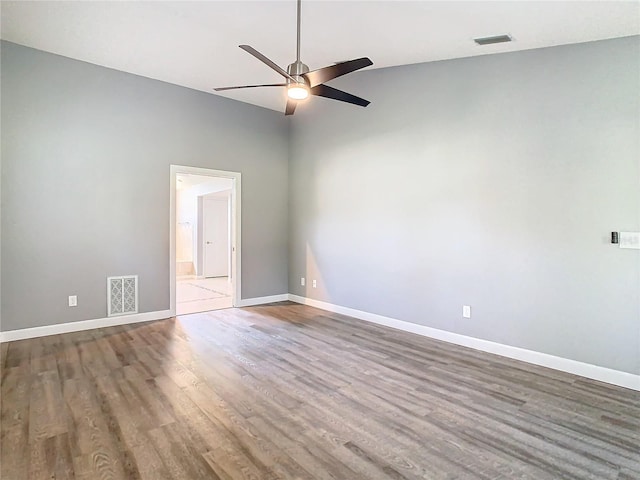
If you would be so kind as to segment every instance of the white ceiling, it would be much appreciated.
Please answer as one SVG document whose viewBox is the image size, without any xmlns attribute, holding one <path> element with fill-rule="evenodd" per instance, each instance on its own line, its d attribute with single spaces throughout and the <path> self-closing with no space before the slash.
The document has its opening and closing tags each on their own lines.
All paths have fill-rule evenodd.
<svg viewBox="0 0 640 480">
<path fill-rule="evenodd" d="M 260 83 L 279 83 L 283 78 L 237 47 L 248 43 L 283 67 L 295 60 L 295 29 L 296 7 L 294 0 L 237 1 L 160 1 L 135 2 L 57 1 L 49 2 L 1 1 L 1 37 L 6 40 L 49 52 L 211 93 L 213 87 Z M 312 70 L 340 61 L 365 56 L 371 57 L 376 68 L 598 40 L 640 34 L 640 2 L 596 1 L 500 1 L 356 1 L 302 0 L 302 59 Z M 284 89 L 266 88 L 219 93 L 227 97 L 281 111 L 284 106 Z M 510 33 L 515 42 L 481 47 L 473 43 L 472 38 Z"/>
</svg>

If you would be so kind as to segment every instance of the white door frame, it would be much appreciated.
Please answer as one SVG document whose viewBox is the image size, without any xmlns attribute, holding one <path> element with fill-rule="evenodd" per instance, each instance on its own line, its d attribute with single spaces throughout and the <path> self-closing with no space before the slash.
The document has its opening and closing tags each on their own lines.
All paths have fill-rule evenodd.
<svg viewBox="0 0 640 480">
<path fill-rule="evenodd" d="M 228 178 L 233 180 L 231 196 L 231 263 L 232 291 L 232 306 L 237 307 L 241 300 L 241 173 L 178 165 L 170 165 L 170 308 L 171 316 L 176 316 L 176 186 L 178 174 L 187 174 Z"/>
</svg>

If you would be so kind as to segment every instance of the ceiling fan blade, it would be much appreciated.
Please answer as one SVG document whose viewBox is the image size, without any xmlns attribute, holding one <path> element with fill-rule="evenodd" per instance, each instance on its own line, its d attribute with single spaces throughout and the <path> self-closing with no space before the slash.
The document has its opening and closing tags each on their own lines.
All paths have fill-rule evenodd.
<svg viewBox="0 0 640 480">
<path fill-rule="evenodd" d="M 323 84 L 320 84 L 310 89 L 310 94 L 332 99 L 364 107 L 365 107 L 371 103 L 366 100 L 348 93 Z"/>
<path fill-rule="evenodd" d="M 287 99 L 286 109 L 285 110 L 285 114 L 286 116 L 291 115 L 293 115 L 297 105 L 297 101 L 291 99 Z"/>
<path fill-rule="evenodd" d="M 291 76 L 283 69 L 275 63 L 249 45 L 239 45 L 240 48 L 252 55 L 261 61 L 284 77 L 296 82 L 296 80 Z"/>
<path fill-rule="evenodd" d="M 342 62 L 305 73 L 303 76 L 309 83 L 310 88 L 321 84 L 338 77 L 366 67 L 374 64 L 369 58 L 364 57 L 358 59 Z"/>
<path fill-rule="evenodd" d="M 286 86 L 286 84 L 282 83 L 284 84 L 272 84 L 250 85 L 242 86 L 222 87 L 214 88 L 215 91 L 223 91 L 237 89 L 255 88 L 262 87 L 271 87 L 282 86 Z"/>
</svg>

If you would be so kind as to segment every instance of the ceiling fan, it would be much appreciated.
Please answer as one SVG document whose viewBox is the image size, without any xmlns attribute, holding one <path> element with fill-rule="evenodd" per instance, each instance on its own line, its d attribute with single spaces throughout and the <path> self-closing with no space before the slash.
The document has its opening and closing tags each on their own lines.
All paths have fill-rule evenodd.
<svg viewBox="0 0 640 480">
<path fill-rule="evenodd" d="M 365 57 L 337 63 L 317 70 L 309 71 L 309 67 L 300 61 L 300 34 L 301 12 L 301 0 L 297 0 L 297 48 L 296 61 L 288 66 L 286 71 L 268 58 L 249 45 L 239 45 L 239 47 L 267 65 L 285 78 L 285 83 L 239 86 L 215 88 L 214 91 L 221 91 L 237 89 L 268 87 L 287 87 L 287 100 L 285 115 L 292 115 L 299 101 L 306 99 L 310 95 L 319 96 L 360 106 L 365 107 L 371 102 L 324 84 L 326 82 L 338 77 L 374 64 L 369 58 Z"/>
</svg>

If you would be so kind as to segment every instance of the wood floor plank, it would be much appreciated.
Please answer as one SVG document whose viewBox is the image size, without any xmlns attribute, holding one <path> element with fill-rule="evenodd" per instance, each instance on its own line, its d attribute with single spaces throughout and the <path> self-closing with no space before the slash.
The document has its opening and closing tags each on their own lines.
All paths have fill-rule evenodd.
<svg viewBox="0 0 640 480">
<path fill-rule="evenodd" d="M 69 379 L 73 379 L 84 375 L 83 366 L 81 361 L 77 344 L 77 339 L 71 335 L 60 335 L 60 343 L 56 358 L 59 376 L 62 382 Z"/>
<path fill-rule="evenodd" d="M 127 399 L 125 394 L 120 387 L 114 377 L 121 377 L 121 375 L 105 375 L 96 379 L 96 392 L 103 400 L 105 404 L 100 408 L 104 411 L 107 407 L 110 411 L 110 417 L 114 419 L 116 423 L 111 430 L 118 430 L 117 438 L 123 444 L 123 448 L 130 448 L 147 443 L 148 439 L 145 433 L 151 422 L 144 422 L 138 414 L 135 408 L 132 408 Z"/>
<path fill-rule="evenodd" d="M 60 380 L 57 369 L 34 374 L 32 379 L 31 392 L 29 403 L 30 407 L 29 414 L 29 442 L 32 443 L 49 437 L 53 437 L 67 432 L 68 427 L 64 401 L 62 395 Z"/>
<path fill-rule="evenodd" d="M 300 473 L 299 477 L 292 478 L 316 478 L 319 480 L 331 480 L 336 478 L 335 473 L 331 471 L 335 465 L 323 463 L 317 456 L 309 452 L 303 443 L 304 435 L 302 430 L 299 425 L 292 426 L 291 422 L 287 422 L 283 417 L 277 418 L 267 418 L 263 416 L 255 416 L 247 419 L 258 434 L 270 439 L 293 461 L 298 464 L 304 473 Z M 346 473 L 342 471 L 343 476 Z"/>
<path fill-rule="evenodd" d="M 16 367 L 6 368 L 2 371 L 1 410 L 0 426 L 1 430 L 0 443 L 0 478 L 14 478 L 18 479 L 27 478 L 28 470 L 28 457 L 24 452 L 28 450 L 29 440 L 29 415 L 32 377 L 28 364 Z"/>
<path fill-rule="evenodd" d="M 173 478 L 161 459 L 160 455 L 150 443 L 143 443 L 130 448 L 136 464 L 140 466 L 138 470 L 141 480 L 167 480 Z"/>
<path fill-rule="evenodd" d="M 30 364 L 32 373 L 39 373 L 57 369 L 57 355 L 60 349 L 60 342 L 61 340 L 59 335 L 51 335 L 53 336 L 41 337 L 34 340 L 34 344 L 31 353 L 31 360 Z"/>
<path fill-rule="evenodd" d="M 308 480 L 467 480 L 569 480 L 640 480 L 640 393 L 537 366 L 417 336 L 302 305 L 284 303 L 199 314 L 169 320 L 65 334 L 2 344 L 0 363 L 2 370 L 1 476 L 12 480 L 55 478 L 134 480 L 204 479 Z"/>
<path fill-rule="evenodd" d="M 35 343 L 37 339 L 33 339 L 31 340 L 21 340 L 10 342 L 8 342 L 5 364 L 6 368 L 9 368 L 21 366 L 30 366 L 30 363 L 32 350 L 36 348 L 37 343 Z"/>
<path fill-rule="evenodd" d="M 6 363 L 8 352 L 9 342 L 2 342 L 4 343 L 0 343 L 0 369 L 2 369 L 6 368 Z"/>
<path fill-rule="evenodd" d="M 127 478 L 125 473 L 128 462 L 126 455 L 117 448 L 117 439 L 112 437 L 108 424 L 109 419 L 104 416 L 95 386 L 89 379 L 79 378 L 64 381 L 63 392 L 67 408 L 69 427 L 69 437 L 72 455 L 74 456 L 74 469 L 78 469 L 81 476 L 98 479 L 115 478 Z"/>
<path fill-rule="evenodd" d="M 153 446 L 158 453 L 170 476 L 170 478 L 182 480 L 207 480 L 215 478 L 215 474 L 193 442 L 189 432 L 181 423 L 171 423 L 148 432 L 149 437 Z"/>
<path fill-rule="evenodd" d="M 68 433 L 45 438 L 31 443 L 29 450 L 29 480 L 48 480 L 52 478 L 63 480 L 71 480 L 75 478 L 72 456 L 71 456 Z"/>
</svg>

